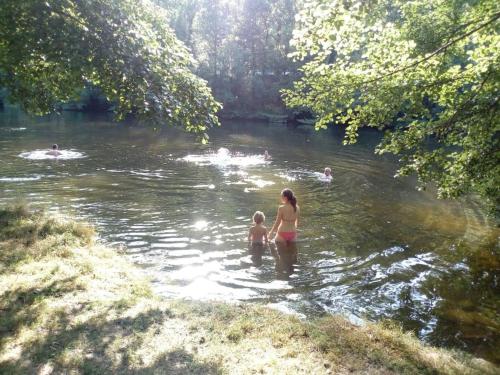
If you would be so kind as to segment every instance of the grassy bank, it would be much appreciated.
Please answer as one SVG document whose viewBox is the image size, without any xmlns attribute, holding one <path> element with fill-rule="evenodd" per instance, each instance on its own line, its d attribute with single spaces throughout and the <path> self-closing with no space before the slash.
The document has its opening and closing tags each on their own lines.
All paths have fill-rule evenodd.
<svg viewBox="0 0 500 375">
<path fill-rule="evenodd" d="M 297 374 L 350 373 L 387 374 L 495 374 L 499 370 L 483 360 L 474 359 L 464 354 L 424 346 L 415 338 L 396 329 L 375 325 L 356 327 L 340 317 L 330 317 L 307 324 L 294 317 L 254 305 L 234 305 L 164 300 L 153 295 L 148 282 L 135 267 L 116 251 L 94 243 L 94 231 L 86 225 L 30 212 L 21 206 L 0 210 L 0 373 L 15 374 L 88 373 L 152 374 L 219 373 L 241 374 L 258 373 Z"/>
</svg>

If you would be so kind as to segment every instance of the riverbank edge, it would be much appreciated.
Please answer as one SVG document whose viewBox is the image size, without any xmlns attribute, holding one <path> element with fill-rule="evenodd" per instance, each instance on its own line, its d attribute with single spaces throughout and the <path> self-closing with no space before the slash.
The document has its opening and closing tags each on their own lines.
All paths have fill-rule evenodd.
<svg viewBox="0 0 500 375">
<path fill-rule="evenodd" d="M 393 324 L 367 324 L 359 328 L 338 315 L 308 322 L 259 305 L 167 300 L 154 295 L 144 272 L 129 262 L 119 249 L 111 249 L 96 242 L 96 234 L 91 226 L 73 220 L 30 210 L 21 204 L 0 209 L 0 373 L 18 374 L 35 373 L 39 374 L 72 373 L 99 374 L 109 373 L 132 374 L 166 373 L 179 374 L 246 374 L 250 373 L 309 374 L 338 374 L 359 373 L 384 374 L 499 374 L 499 369 L 489 362 L 472 357 L 465 353 L 426 346 L 409 333 L 404 333 Z"/>
</svg>

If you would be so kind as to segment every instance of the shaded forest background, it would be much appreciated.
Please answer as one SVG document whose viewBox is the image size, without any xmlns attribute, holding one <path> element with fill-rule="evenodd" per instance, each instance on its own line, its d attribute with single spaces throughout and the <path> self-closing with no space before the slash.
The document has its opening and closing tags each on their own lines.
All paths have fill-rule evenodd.
<svg viewBox="0 0 500 375">
<path fill-rule="evenodd" d="M 244 0 L 240 1 L 220 0 L 157 0 L 158 4 L 172 11 L 171 24 L 177 35 L 190 49 L 198 62 L 196 73 L 207 80 L 217 100 L 223 103 L 225 113 L 236 112 L 243 113 L 258 110 L 273 112 L 280 112 L 284 110 L 284 105 L 281 99 L 280 90 L 291 85 L 296 78 L 298 65 L 287 57 L 291 50 L 290 42 L 295 24 L 296 5 L 294 0 Z"/>
<path fill-rule="evenodd" d="M 255 111 L 273 114 L 283 114 L 287 111 L 281 97 L 280 89 L 291 87 L 293 81 L 299 77 L 298 71 L 299 63 L 293 61 L 287 56 L 291 51 L 290 43 L 294 27 L 294 20 L 297 12 L 295 0 L 157 0 L 153 2 L 169 11 L 170 26 L 175 32 L 177 36 L 189 49 L 196 59 L 193 68 L 194 72 L 207 81 L 216 99 L 223 104 L 222 115 L 229 116 L 255 117 Z M 112 103 L 108 102 L 98 87 L 88 85 L 81 94 L 80 100 L 62 104 L 60 109 L 99 112 L 113 109 Z M 5 90 L 0 90 L 0 98 L 5 98 L 6 94 Z"/>
</svg>

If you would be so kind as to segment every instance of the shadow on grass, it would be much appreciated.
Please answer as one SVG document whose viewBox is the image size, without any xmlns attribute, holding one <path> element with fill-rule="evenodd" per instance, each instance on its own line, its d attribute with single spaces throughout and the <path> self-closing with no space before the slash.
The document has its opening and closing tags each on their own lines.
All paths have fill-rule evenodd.
<svg viewBox="0 0 500 375">
<path fill-rule="evenodd" d="M 5 208 L 0 208 L 0 271 L 14 267 L 18 264 L 30 258 L 36 259 L 49 254 L 64 256 L 68 247 L 88 245 L 92 243 L 95 233 L 92 227 L 82 223 L 68 220 L 58 220 L 47 215 L 43 212 L 31 212 L 26 205 L 21 204 Z"/>
<path fill-rule="evenodd" d="M 13 290 L 8 290 L 0 296 L 0 347 L 3 347 L 4 343 L 8 336 L 17 334 L 20 329 L 32 325 L 39 316 L 41 307 L 36 304 L 47 297 L 58 297 L 75 290 L 75 277 L 54 281 L 43 287 L 17 288 Z"/>
<path fill-rule="evenodd" d="M 130 305 L 120 300 L 112 304 L 104 304 L 100 302 L 90 302 L 71 303 L 72 295 L 79 290 L 77 276 L 58 280 L 49 281 L 44 285 L 19 287 L 6 291 L 0 295 L 0 351 L 4 356 L 0 363 L 0 374 L 22 374 L 39 373 L 45 365 L 54 373 L 68 373 L 103 374 L 108 373 L 131 374 L 151 374 L 155 373 L 182 374 L 212 374 L 221 373 L 217 365 L 200 362 L 191 354 L 181 348 L 168 346 L 169 332 L 165 334 L 166 345 L 170 350 L 153 347 L 152 364 L 145 365 L 139 353 L 161 330 L 164 323 L 175 316 L 169 309 L 147 308 L 131 316 L 126 315 Z"/>
<path fill-rule="evenodd" d="M 110 319 L 109 317 L 123 312 L 113 306 L 79 324 L 74 323 L 73 316 L 86 311 L 81 305 L 78 309 L 70 311 L 58 310 L 50 313 L 48 324 L 37 330 L 43 333 L 21 347 L 15 358 L 0 362 L 0 373 L 13 374 L 23 374 L 37 372 L 45 365 L 55 373 L 73 372 L 91 374 L 117 373 L 122 374 L 151 374 L 155 373 L 182 374 L 214 374 L 221 373 L 217 365 L 200 362 L 191 354 L 180 347 L 166 352 L 157 347 L 153 349 L 159 353 L 153 363 L 144 366 L 137 352 L 154 335 L 154 331 L 159 332 L 162 323 L 172 317 L 168 310 L 151 309 L 131 317 L 121 317 Z M 32 324 L 37 309 L 25 304 L 24 308 L 13 313 L 18 317 L 15 322 L 16 327 Z M 9 333 L 14 334 L 12 328 Z M 31 302 L 36 300 L 30 297 Z"/>
</svg>

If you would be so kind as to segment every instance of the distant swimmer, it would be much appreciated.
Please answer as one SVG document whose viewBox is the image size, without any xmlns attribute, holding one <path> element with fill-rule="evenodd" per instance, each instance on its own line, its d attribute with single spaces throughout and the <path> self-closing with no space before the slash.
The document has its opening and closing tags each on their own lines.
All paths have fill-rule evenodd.
<svg viewBox="0 0 500 375">
<path fill-rule="evenodd" d="M 217 154 L 222 155 L 228 155 L 229 157 L 230 153 L 229 149 L 225 148 L 226 147 L 222 147 L 218 149 Z"/>
<path fill-rule="evenodd" d="M 56 157 L 62 155 L 62 154 L 59 150 L 59 148 L 57 144 L 54 144 L 52 147 L 52 149 L 46 152 L 47 155 L 56 156 Z"/>
<path fill-rule="evenodd" d="M 264 155 L 264 159 L 266 160 L 270 160 L 272 159 L 270 154 L 269 154 L 267 150 L 265 150 Z"/>
<path fill-rule="evenodd" d="M 226 161 L 231 159 L 231 154 L 230 150 L 224 147 L 222 147 L 218 149 L 215 155 L 216 159 L 220 161 L 221 160 L 222 160 Z"/>
<path fill-rule="evenodd" d="M 331 168 L 327 167 L 324 170 L 324 178 L 330 180 L 332 179 L 332 175 Z"/>
</svg>

